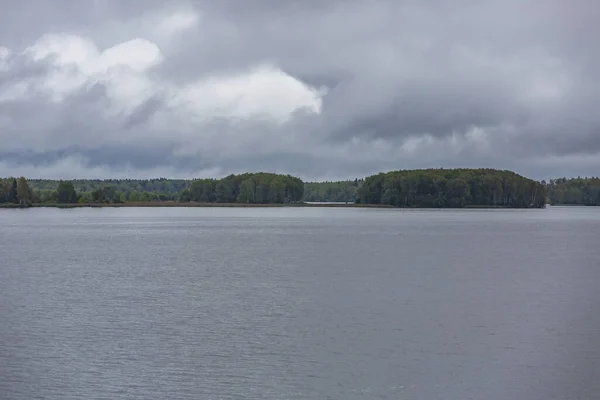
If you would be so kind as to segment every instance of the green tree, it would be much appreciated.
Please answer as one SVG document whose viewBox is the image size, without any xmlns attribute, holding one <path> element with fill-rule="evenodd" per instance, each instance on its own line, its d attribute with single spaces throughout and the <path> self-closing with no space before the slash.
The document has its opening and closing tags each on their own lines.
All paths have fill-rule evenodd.
<svg viewBox="0 0 600 400">
<path fill-rule="evenodd" d="M 254 203 L 255 191 L 255 184 L 254 179 L 250 178 L 243 181 L 240 186 L 239 194 L 237 198 L 237 202 L 242 203 Z"/>
<path fill-rule="evenodd" d="M 91 203 L 92 201 L 92 193 L 90 192 L 80 192 L 79 195 L 75 196 L 79 199 L 78 200 L 77 202 L 82 203 Z"/>
<path fill-rule="evenodd" d="M 233 182 L 229 181 L 220 180 L 216 183 L 215 192 L 215 198 L 216 202 L 222 203 L 233 202 L 234 200 L 234 195 L 235 191 L 234 187 Z"/>
<path fill-rule="evenodd" d="M 7 202 L 12 203 L 17 203 L 18 201 L 18 186 L 16 178 L 11 178 L 10 181 L 8 193 L 7 198 Z"/>
<path fill-rule="evenodd" d="M 275 177 L 269 184 L 269 193 L 268 198 L 270 203 L 282 203 L 285 201 L 285 197 L 286 187 L 284 179 L 280 177 Z"/>
<path fill-rule="evenodd" d="M 0 203 L 6 203 L 11 201 L 10 198 L 11 193 L 12 189 L 12 186 L 10 181 L 5 179 L 0 179 Z"/>
<path fill-rule="evenodd" d="M 73 185 L 72 181 L 64 181 L 60 180 L 56 192 L 56 199 L 57 203 L 75 203 L 78 201 L 76 192 Z"/>
<path fill-rule="evenodd" d="M 17 194 L 17 198 L 20 205 L 29 205 L 31 202 L 32 194 L 28 184 L 26 178 L 20 177 L 18 181 L 16 190 Z"/>
<path fill-rule="evenodd" d="M 215 198 L 215 187 L 216 183 L 214 179 L 196 179 L 191 182 L 189 189 L 191 200 L 197 202 L 202 202 L 204 203 L 213 202 Z"/>
<path fill-rule="evenodd" d="M 189 202 L 191 201 L 191 197 L 190 192 L 188 189 L 185 189 L 180 192 L 180 193 L 177 200 L 180 202 Z"/>
<path fill-rule="evenodd" d="M 132 190 L 129 194 L 129 201 L 132 202 L 140 202 L 141 194 L 140 192 L 136 190 Z"/>
</svg>

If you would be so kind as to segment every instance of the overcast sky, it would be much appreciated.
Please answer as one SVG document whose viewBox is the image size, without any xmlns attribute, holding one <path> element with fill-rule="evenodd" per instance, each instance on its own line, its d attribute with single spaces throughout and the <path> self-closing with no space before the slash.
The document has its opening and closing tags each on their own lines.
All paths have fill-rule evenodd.
<svg viewBox="0 0 600 400">
<path fill-rule="evenodd" d="M 306 179 L 345 179 L 393 169 L 440 167 L 489 167 L 509 169 L 534 178 L 600 175 L 600 2 L 593 0 L 566 1 L 478 0 L 301 0 L 225 0 L 177 2 L 146 0 L 25 0 L 4 2 L 0 14 L 0 176 L 21 175 L 46 178 L 171 177 L 216 177 L 244 171 L 288 172 Z"/>
</svg>

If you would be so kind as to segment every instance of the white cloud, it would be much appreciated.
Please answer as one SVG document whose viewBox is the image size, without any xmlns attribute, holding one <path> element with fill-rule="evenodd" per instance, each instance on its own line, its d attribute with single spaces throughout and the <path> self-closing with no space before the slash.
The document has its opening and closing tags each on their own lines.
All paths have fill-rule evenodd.
<svg viewBox="0 0 600 400">
<path fill-rule="evenodd" d="M 75 35 L 54 34 L 43 36 L 23 53 L 35 62 L 50 62 L 52 68 L 40 79 L 12 83 L 0 93 L 0 98 L 5 100 L 34 95 L 36 91 L 50 95 L 55 102 L 60 102 L 76 91 L 89 88 L 96 83 L 103 83 L 114 108 L 106 110 L 108 116 L 113 116 L 117 113 L 130 112 L 152 97 L 158 95 L 166 95 L 165 102 L 177 114 L 176 119 L 181 120 L 182 109 L 188 113 L 184 117 L 188 123 L 201 124 L 216 118 L 235 118 L 239 119 L 260 118 L 275 122 L 286 122 L 297 109 L 320 113 L 324 92 L 310 87 L 272 65 L 266 64 L 232 74 L 210 76 L 184 84 L 177 84 L 157 78 L 150 70 L 164 62 L 164 56 L 156 44 L 142 38 L 135 38 L 100 51 L 91 39 Z M 180 23 L 186 26 L 193 22 L 184 16 L 170 15 L 165 23 L 172 28 Z M 34 88 L 33 92 L 25 89 Z"/>
<path fill-rule="evenodd" d="M 318 114 L 321 110 L 323 92 L 310 87 L 290 76 L 274 66 L 263 65 L 240 74 L 225 76 L 217 76 L 195 82 L 180 88 L 175 87 L 171 89 L 173 95 L 171 102 L 173 107 L 185 107 L 199 122 L 214 117 L 237 118 L 265 117 L 280 122 L 286 122 L 296 110 L 304 109 Z"/>
<path fill-rule="evenodd" d="M 209 74 L 187 82 L 165 79 L 158 69 L 167 57 L 157 44 L 145 38 L 136 37 L 101 48 L 91 37 L 62 33 L 42 36 L 18 56 L 47 69 L 40 75 L 26 75 L 19 79 L 17 70 L 12 71 L 15 78 L 0 87 L 0 103 L 20 102 L 33 104 L 40 113 L 34 121 L 22 121 L 12 130 L 19 133 L 0 137 L 0 147 L 12 152 L 33 151 L 39 154 L 70 148 L 78 148 L 84 153 L 88 150 L 125 146 L 157 140 L 172 144 L 173 156 L 198 156 L 214 158 L 215 154 L 240 155 L 279 152 L 284 146 L 300 146 L 298 136 L 282 128 L 299 111 L 316 114 L 321 112 L 324 90 L 311 87 L 269 63 L 219 74 Z M 58 176 L 72 170 L 86 170 L 93 176 L 133 175 L 134 171 L 89 167 L 84 160 L 71 157 L 44 167 L 45 173 Z M 64 108 L 70 99 L 94 88 L 98 84 L 103 85 L 105 97 L 87 97 L 84 114 L 71 116 Z M 158 27 L 175 34 L 197 23 L 195 18 L 172 12 Z M 124 124 L 152 98 L 157 107 L 141 117 L 143 127 L 139 129 L 123 129 Z M 0 113 L 0 126 L 10 126 L 12 115 Z M 2 50 L 0 61 L 10 56 L 10 50 Z M 215 120 L 220 125 L 227 124 L 226 130 L 214 129 Z M 195 171 L 198 177 L 206 171 Z M 49 98 L 53 104 L 42 103 Z M 173 169 L 169 175 L 177 174 Z"/>
<path fill-rule="evenodd" d="M 108 72 L 112 68 L 126 67 L 136 72 L 141 73 L 159 64 L 163 61 L 163 57 L 161 51 L 156 44 L 144 39 L 136 38 L 129 41 L 114 46 L 103 51 L 98 58 L 97 70 L 104 72 Z"/>
<path fill-rule="evenodd" d="M 118 112 L 131 110 L 139 105 L 153 94 L 152 84 L 146 75 L 148 70 L 160 64 L 164 59 L 157 45 L 144 39 L 136 38 L 100 51 L 96 45 L 91 39 L 75 35 L 59 34 L 43 36 L 32 46 L 25 50 L 24 54 L 31 57 L 33 61 L 38 62 L 49 61 L 52 67 L 42 79 L 32 83 L 35 89 L 47 92 L 55 102 L 60 102 L 77 90 L 88 87 L 99 82 L 105 84 L 111 97 Z"/>
</svg>

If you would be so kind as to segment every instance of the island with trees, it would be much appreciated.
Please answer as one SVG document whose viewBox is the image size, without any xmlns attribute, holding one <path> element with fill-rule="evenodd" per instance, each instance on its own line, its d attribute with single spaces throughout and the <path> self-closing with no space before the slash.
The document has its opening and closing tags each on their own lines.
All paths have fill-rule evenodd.
<svg viewBox="0 0 600 400">
<path fill-rule="evenodd" d="M 428 169 L 391 171 L 353 180 L 329 182 L 305 182 L 294 176 L 262 172 L 256 173 L 233 174 L 219 179 L 114 179 L 98 180 L 86 179 L 64 180 L 25 179 L 25 177 L 0 179 L 0 207 L 54 206 L 59 207 L 95 206 L 310 206 L 311 202 L 362 207 L 437 208 L 493 207 L 514 208 L 543 208 L 546 204 L 559 205 L 581 205 L 600 206 L 600 178 L 562 178 L 539 182 L 506 170 L 486 169 Z"/>
<path fill-rule="evenodd" d="M 473 207 L 539 208 L 546 207 L 546 191 L 544 183 L 529 179 L 510 171 L 489 169 L 421 169 L 419 170 L 403 170 L 377 174 L 366 178 L 363 185 L 357 190 L 357 202 L 365 204 L 385 204 L 397 207 L 456 208 Z"/>
</svg>

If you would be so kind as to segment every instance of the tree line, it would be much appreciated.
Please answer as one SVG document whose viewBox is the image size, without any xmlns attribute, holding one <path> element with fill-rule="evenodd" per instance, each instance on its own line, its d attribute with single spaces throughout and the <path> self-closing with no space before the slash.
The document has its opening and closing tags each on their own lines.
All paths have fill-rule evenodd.
<svg viewBox="0 0 600 400">
<path fill-rule="evenodd" d="M 420 207 L 459 208 L 473 206 L 490 206 L 520 208 L 530 207 L 535 208 L 545 207 L 546 201 L 546 186 L 544 182 L 538 182 L 524 177 L 510 171 L 489 169 L 421 169 L 419 170 L 404 170 L 378 174 L 366 178 L 363 185 L 357 190 L 357 202 L 364 204 L 384 204 L 399 207 Z"/>
<path fill-rule="evenodd" d="M 44 191 L 52 192 L 52 203 L 74 203 L 78 202 L 80 198 L 74 190 L 72 182 L 68 181 L 58 181 L 56 189 L 36 189 L 31 184 L 24 176 L 19 178 L 14 178 L 0 179 L 0 204 L 17 205 L 22 207 L 26 207 L 37 204 L 43 203 Z"/>
<path fill-rule="evenodd" d="M 332 182 L 305 182 L 293 176 L 267 173 L 250 173 L 228 176 L 221 179 L 203 179 L 183 180 L 162 178 L 145 180 L 123 179 L 92 180 L 80 179 L 68 181 L 30 179 L 13 177 L 0 180 L 0 204 L 12 206 L 27 206 L 35 204 L 92 203 L 129 203 L 163 201 L 195 202 L 250 203 L 323 202 L 355 202 L 365 204 L 382 204 L 400 207 L 458 207 L 481 206 L 516 207 L 543 207 L 546 202 L 555 205 L 581 205 L 600 206 L 600 178 L 561 178 L 538 182 L 508 171 L 489 169 L 424 169 L 394 171 L 373 175 L 363 179 Z"/>
<path fill-rule="evenodd" d="M 356 180 L 325 182 L 306 182 L 304 185 L 304 196 L 303 201 L 310 202 L 355 202 L 357 190 L 364 181 L 364 179 L 354 179 Z"/>
<path fill-rule="evenodd" d="M 16 205 L 86 203 L 108 204 L 149 202 L 160 201 L 242 203 L 281 203 L 298 202 L 302 200 L 304 189 L 304 184 L 301 179 L 292 176 L 267 173 L 249 173 L 238 175 L 231 175 L 220 179 L 170 180 L 165 178 L 146 180 L 76 180 L 68 181 L 32 179 L 28 181 L 24 178 L 0 179 L 0 204 L 6 203 Z"/>
<path fill-rule="evenodd" d="M 114 203 L 137 202 L 168 201 L 173 201 L 177 200 L 180 192 L 190 184 L 190 180 L 158 178 L 145 180 L 141 179 L 108 179 L 104 180 L 92 179 L 78 179 L 70 181 L 78 197 L 78 202 L 85 203 Z M 39 203 L 60 203 L 57 198 L 57 189 L 61 181 L 55 180 L 34 179 L 29 181 L 34 190 L 39 190 Z"/>
<path fill-rule="evenodd" d="M 239 175 L 233 174 L 221 179 L 197 179 L 192 181 L 188 188 L 182 190 L 179 196 L 179 201 L 183 202 L 190 201 L 206 203 L 216 202 L 221 203 L 254 203 L 261 204 L 298 202 L 302 200 L 304 191 L 304 184 L 301 179 L 293 176 L 268 173 L 247 173 Z"/>
<path fill-rule="evenodd" d="M 583 178 L 578 177 L 571 179 L 563 178 L 553 179 L 549 181 L 547 186 L 548 190 L 548 195 L 550 204 L 555 205 L 575 205 L 600 206 L 600 177 Z"/>
</svg>

